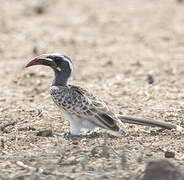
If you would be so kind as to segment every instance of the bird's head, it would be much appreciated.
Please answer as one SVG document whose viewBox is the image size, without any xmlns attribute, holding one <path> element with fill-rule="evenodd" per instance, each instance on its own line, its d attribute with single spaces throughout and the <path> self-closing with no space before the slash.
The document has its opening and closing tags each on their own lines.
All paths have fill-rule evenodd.
<svg viewBox="0 0 184 180">
<path fill-rule="evenodd" d="M 36 57 L 29 62 L 26 66 L 27 67 L 29 67 L 35 65 L 43 65 L 51 67 L 54 71 L 55 73 L 55 77 L 56 81 L 59 81 L 66 80 L 66 82 L 71 75 L 73 71 L 73 67 L 71 59 L 69 57 L 59 54 L 53 53 L 55 54 L 43 54 L 39 56 Z"/>
</svg>

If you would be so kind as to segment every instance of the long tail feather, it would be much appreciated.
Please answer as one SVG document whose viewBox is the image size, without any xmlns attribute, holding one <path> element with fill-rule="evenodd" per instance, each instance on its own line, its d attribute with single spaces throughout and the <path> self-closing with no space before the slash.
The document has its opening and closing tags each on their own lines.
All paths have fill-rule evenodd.
<svg viewBox="0 0 184 180">
<path fill-rule="evenodd" d="M 130 117 L 125 116 L 121 115 L 116 116 L 122 121 L 120 122 L 131 124 L 142 125 L 147 126 L 158 127 L 171 130 L 172 129 L 176 129 L 178 131 L 184 131 L 184 128 L 180 126 L 169 123 L 163 121 L 159 121 L 151 119 L 145 119 Z"/>
</svg>

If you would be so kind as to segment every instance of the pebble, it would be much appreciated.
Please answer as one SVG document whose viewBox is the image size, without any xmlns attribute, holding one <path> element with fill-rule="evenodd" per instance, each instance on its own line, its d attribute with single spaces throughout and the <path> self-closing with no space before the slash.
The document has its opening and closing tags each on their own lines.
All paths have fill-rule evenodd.
<svg viewBox="0 0 184 180">
<path fill-rule="evenodd" d="M 76 161 L 76 160 L 75 156 L 72 156 L 68 158 L 67 161 L 71 162 Z"/>
<path fill-rule="evenodd" d="M 175 157 L 175 153 L 171 151 L 166 151 L 165 154 L 165 158 L 174 158 Z"/>
<path fill-rule="evenodd" d="M 37 136 L 47 137 L 51 137 L 53 135 L 52 130 L 43 130 L 38 132 L 37 131 Z"/>
<path fill-rule="evenodd" d="M 154 82 L 154 78 L 152 74 L 148 74 L 147 77 L 147 81 L 149 84 L 153 84 Z"/>
<path fill-rule="evenodd" d="M 166 160 L 158 160 L 150 161 L 147 165 L 142 180 L 184 180 L 184 178 L 179 170 L 169 161 L 165 159 Z"/>
</svg>

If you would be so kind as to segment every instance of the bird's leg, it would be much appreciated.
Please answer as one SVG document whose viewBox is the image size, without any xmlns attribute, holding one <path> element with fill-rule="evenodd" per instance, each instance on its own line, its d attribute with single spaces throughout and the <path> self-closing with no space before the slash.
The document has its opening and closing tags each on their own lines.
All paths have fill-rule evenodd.
<svg viewBox="0 0 184 180">
<path fill-rule="evenodd" d="M 70 119 L 70 135 L 75 136 L 81 135 L 80 134 L 81 127 L 82 125 L 81 120 L 77 119 Z"/>
<path fill-rule="evenodd" d="M 70 125 L 70 132 L 58 133 L 54 133 L 54 135 L 59 136 L 63 136 L 65 138 L 79 137 L 80 135 L 81 126 L 82 126 L 81 120 L 76 118 L 77 119 L 73 119 L 71 116 L 67 116 L 69 117 Z"/>
</svg>

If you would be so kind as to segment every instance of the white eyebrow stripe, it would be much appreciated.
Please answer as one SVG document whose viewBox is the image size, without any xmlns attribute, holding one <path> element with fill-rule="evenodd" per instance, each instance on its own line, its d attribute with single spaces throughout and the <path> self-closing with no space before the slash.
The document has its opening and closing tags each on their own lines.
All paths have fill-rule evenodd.
<svg viewBox="0 0 184 180">
<path fill-rule="evenodd" d="M 64 61 L 68 62 L 69 66 L 71 70 L 72 73 L 73 71 L 73 65 L 70 60 L 66 57 L 64 56 L 60 56 L 62 57 Z"/>
</svg>

